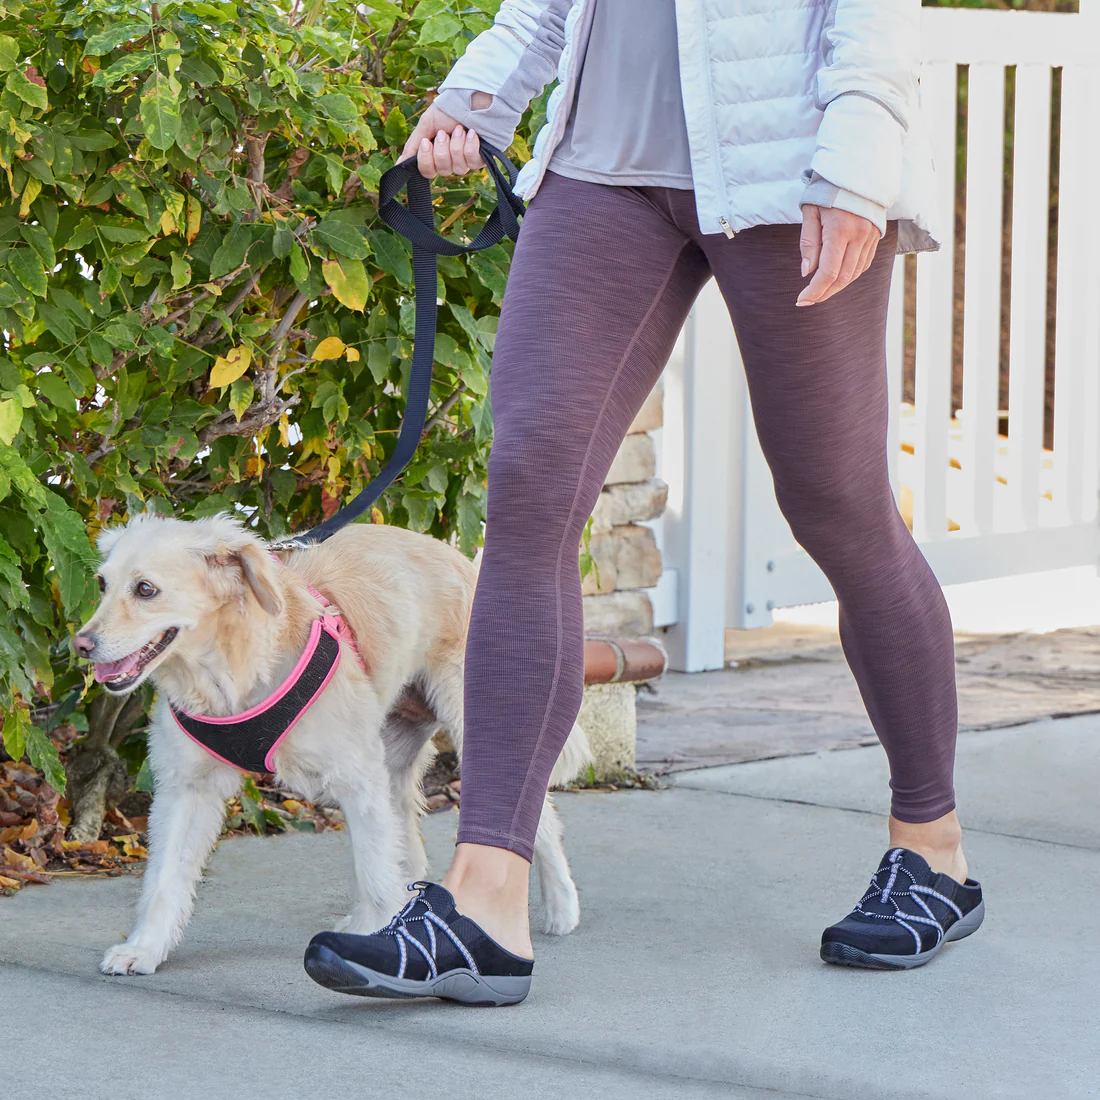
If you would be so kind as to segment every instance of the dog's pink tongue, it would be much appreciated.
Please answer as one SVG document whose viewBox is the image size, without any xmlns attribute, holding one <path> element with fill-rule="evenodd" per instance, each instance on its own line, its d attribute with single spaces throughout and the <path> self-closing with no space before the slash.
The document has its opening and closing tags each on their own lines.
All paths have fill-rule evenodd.
<svg viewBox="0 0 1100 1100">
<path fill-rule="evenodd" d="M 95 663 L 95 681 L 101 682 L 129 674 L 137 666 L 140 651 L 133 653 L 118 661 Z"/>
</svg>

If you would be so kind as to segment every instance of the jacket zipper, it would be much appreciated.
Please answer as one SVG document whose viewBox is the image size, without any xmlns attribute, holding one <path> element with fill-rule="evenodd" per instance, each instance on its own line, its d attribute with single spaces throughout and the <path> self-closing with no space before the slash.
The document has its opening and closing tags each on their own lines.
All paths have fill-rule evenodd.
<svg viewBox="0 0 1100 1100">
<path fill-rule="evenodd" d="M 736 235 L 735 231 L 733 231 L 728 220 L 724 217 L 719 217 L 719 222 L 727 238 L 732 240 Z"/>
</svg>

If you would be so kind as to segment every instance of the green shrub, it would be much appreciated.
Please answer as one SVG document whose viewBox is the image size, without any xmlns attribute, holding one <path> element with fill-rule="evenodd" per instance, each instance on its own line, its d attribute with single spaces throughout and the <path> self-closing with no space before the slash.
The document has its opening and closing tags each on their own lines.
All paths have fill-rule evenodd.
<svg viewBox="0 0 1100 1100">
<path fill-rule="evenodd" d="M 258 0 L 174 0 L 150 6 L 92 0 L 14 0 L 0 4 L 0 544 L 0 694 L 5 749 L 16 760 L 25 753 L 60 788 L 65 777 L 44 728 L 91 702 L 96 689 L 69 653 L 69 638 L 94 605 L 92 535 L 142 509 L 193 517 L 231 508 L 245 509 L 261 534 L 276 536 L 315 524 L 365 484 L 391 451 L 401 415 L 413 320 L 410 251 L 376 216 L 376 186 L 456 52 L 489 22 L 499 0 L 371 0 L 371 14 L 320 0 L 280 7 Z M 510 251 L 500 246 L 469 260 L 448 258 L 440 264 L 442 297 L 431 427 L 414 464 L 379 504 L 386 521 L 451 538 L 471 554 L 481 533 L 486 455 L 491 432 L 486 379 Z M 440 192 L 437 217 L 458 234 L 486 215 L 489 184 L 481 175 Z"/>
</svg>

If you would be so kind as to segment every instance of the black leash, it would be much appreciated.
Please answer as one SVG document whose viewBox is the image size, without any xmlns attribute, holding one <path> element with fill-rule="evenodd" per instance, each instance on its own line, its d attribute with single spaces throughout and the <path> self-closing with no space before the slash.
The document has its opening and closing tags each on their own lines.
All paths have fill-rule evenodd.
<svg viewBox="0 0 1100 1100">
<path fill-rule="evenodd" d="M 524 204 L 512 191 L 518 173 L 506 156 L 494 147 L 482 141 L 479 150 L 496 187 L 497 206 L 471 245 L 462 245 L 446 239 L 435 231 L 430 182 L 420 174 L 415 156 L 394 166 L 381 177 L 379 193 L 379 215 L 385 223 L 412 242 L 416 313 L 414 345 L 406 407 L 395 450 L 378 475 L 349 503 L 316 527 L 273 544 L 272 549 L 302 548 L 324 541 L 368 510 L 402 472 L 415 454 L 426 424 L 432 376 L 437 318 L 437 256 L 458 256 L 484 250 L 508 237 L 517 241 Z M 402 190 L 408 190 L 407 207 L 396 200 Z"/>
</svg>

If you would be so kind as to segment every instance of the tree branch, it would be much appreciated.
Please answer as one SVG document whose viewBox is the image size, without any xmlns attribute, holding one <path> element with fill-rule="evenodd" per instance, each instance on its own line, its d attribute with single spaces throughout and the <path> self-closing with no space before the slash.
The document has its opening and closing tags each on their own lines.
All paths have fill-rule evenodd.
<svg viewBox="0 0 1100 1100">
<path fill-rule="evenodd" d="M 424 430 L 425 434 L 434 427 L 445 423 L 448 415 L 466 389 L 465 383 L 459 382 L 458 386 L 438 408 L 435 413 L 425 426 Z"/>
<path fill-rule="evenodd" d="M 248 410 L 238 423 L 235 419 L 235 415 L 231 411 L 223 412 L 198 433 L 200 443 L 207 444 L 225 436 L 247 436 L 254 435 L 278 421 L 283 412 L 298 404 L 301 399 L 299 394 L 294 394 L 286 399 L 276 398 L 272 402 L 262 401 Z"/>
</svg>

